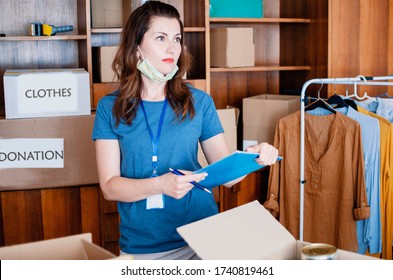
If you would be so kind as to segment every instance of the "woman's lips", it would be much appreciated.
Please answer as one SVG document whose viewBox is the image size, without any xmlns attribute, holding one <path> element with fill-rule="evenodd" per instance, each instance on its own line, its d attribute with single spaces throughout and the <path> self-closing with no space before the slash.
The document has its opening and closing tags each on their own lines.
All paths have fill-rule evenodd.
<svg viewBox="0 0 393 280">
<path fill-rule="evenodd" d="M 172 58 L 166 58 L 161 61 L 168 63 L 173 63 L 174 61 L 174 59 Z"/>
</svg>

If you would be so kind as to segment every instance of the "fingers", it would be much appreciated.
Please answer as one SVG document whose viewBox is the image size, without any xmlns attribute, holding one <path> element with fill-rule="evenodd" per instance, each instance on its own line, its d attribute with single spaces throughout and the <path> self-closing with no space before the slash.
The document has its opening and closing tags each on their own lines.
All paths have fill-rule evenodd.
<svg viewBox="0 0 393 280">
<path fill-rule="evenodd" d="M 169 177 L 170 182 L 166 191 L 166 194 L 176 199 L 179 199 L 183 197 L 195 186 L 191 184 L 192 181 L 197 182 L 199 182 L 203 180 L 207 175 L 207 173 L 196 174 L 188 172 L 184 175 L 177 175 L 170 173 L 167 174 Z M 186 173 L 186 171 L 183 172 Z"/>
<path fill-rule="evenodd" d="M 276 148 L 269 144 L 264 142 L 257 145 L 251 146 L 246 149 L 247 152 L 250 152 L 259 153 L 259 156 L 256 161 L 260 164 L 263 165 L 270 165 L 274 164 L 277 160 L 278 155 L 278 151 Z"/>
</svg>

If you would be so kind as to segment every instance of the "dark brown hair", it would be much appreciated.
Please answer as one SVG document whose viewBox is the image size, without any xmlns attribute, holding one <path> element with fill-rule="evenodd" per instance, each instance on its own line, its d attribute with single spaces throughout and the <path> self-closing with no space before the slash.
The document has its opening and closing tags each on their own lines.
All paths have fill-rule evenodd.
<svg viewBox="0 0 393 280">
<path fill-rule="evenodd" d="M 147 1 L 132 13 L 122 31 L 120 44 L 112 65 L 112 67 L 120 84 L 119 89 L 119 94 L 114 104 L 113 112 L 116 119 L 116 126 L 123 119 L 127 124 L 131 124 L 136 115 L 137 110 L 141 100 L 141 93 L 143 85 L 141 74 L 137 68 L 137 48 L 150 26 L 152 17 L 160 17 L 173 18 L 178 20 L 181 30 L 181 53 L 177 64 L 179 69 L 175 76 L 166 83 L 166 98 L 180 120 L 184 120 L 188 116 L 192 118 L 195 114 L 192 95 L 186 83 L 182 78 L 191 68 L 192 58 L 184 46 L 184 27 L 180 19 L 179 13 L 173 6 L 157 1 Z"/>
</svg>

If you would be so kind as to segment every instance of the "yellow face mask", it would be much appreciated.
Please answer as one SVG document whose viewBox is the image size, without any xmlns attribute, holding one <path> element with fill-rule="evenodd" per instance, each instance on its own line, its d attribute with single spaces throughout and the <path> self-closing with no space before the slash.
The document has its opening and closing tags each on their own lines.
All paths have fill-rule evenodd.
<svg viewBox="0 0 393 280">
<path fill-rule="evenodd" d="M 147 59 L 148 58 L 143 58 L 142 54 L 141 53 L 142 59 L 138 59 L 137 68 L 138 70 L 151 80 L 158 83 L 163 83 L 168 81 L 172 79 L 179 69 L 177 65 L 172 70 L 171 72 L 166 75 L 163 74 L 156 69 Z"/>
</svg>

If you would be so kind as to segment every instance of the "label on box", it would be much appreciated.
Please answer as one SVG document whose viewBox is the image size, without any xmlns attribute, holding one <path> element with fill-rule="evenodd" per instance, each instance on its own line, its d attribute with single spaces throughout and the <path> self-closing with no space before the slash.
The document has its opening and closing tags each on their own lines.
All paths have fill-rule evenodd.
<svg viewBox="0 0 393 280">
<path fill-rule="evenodd" d="M 4 86 L 5 100 L 6 118 L 17 118 L 40 117 L 55 116 L 78 115 L 90 115 L 90 95 L 89 74 L 83 69 L 49 69 L 47 70 L 6 70 L 4 77 Z"/>
<path fill-rule="evenodd" d="M 58 73 L 55 72 L 46 74 L 45 83 L 43 83 L 43 79 L 37 79 L 37 74 L 28 74 L 20 76 L 17 86 L 17 108 L 18 112 L 24 112 L 27 114 L 55 111 L 61 108 L 62 111 L 75 111 L 78 105 L 77 92 L 77 82 L 72 73 Z"/>
<path fill-rule="evenodd" d="M 14 139 L 0 139 L 0 169 L 3 168 L 64 168 L 64 139 L 60 138 L 16 138 Z"/>
</svg>

